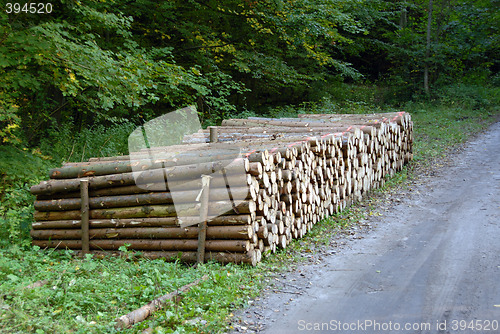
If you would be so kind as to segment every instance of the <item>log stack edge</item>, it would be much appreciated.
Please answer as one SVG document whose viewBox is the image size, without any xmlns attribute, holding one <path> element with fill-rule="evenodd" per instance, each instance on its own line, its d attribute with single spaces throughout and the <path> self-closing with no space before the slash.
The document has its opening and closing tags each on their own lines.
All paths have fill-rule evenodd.
<svg viewBox="0 0 500 334">
<path fill-rule="evenodd" d="M 224 120 L 221 126 L 185 136 L 183 145 L 154 149 L 167 152 L 176 151 L 175 159 L 133 160 L 128 156 L 93 158 L 86 162 L 66 164 L 50 171 L 50 179 L 32 187 L 31 192 L 37 196 L 31 233 L 33 244 L 45 248 L 71 249 L 98 254 L 116 254 L 124 244 L 150 258 L 179 259 L 186 262 L 199 262 L 201 253 L 205 260 L 257 264 L 265 256 L 285 247 L 294 239 L 301 238 L 320 220 L 343 210 L 352 203 L 360 200 L 369 192 L 384 185 L 385 176 L 401 170 L 412 158 L 413 124 L 407 112 L 370 114 L 303 114 L 296 118 L 256 118 Z M 215 177 L 210 184 L 207 218 L 201 226 L 204 234 L 203 251 L 199 250 L 199 224 L 188 224 L 199 220 L 200 208 L 199 198 L 203 175 L 223 172 L 225 184 Z M 158 190 L 154 183 L 138 186 L 132 173 L 138 163 L 147 176 L 170 175 L 167 189 Z M 233 175 L 223 162 L 235 158 L 221 148 L 220 143 L 230 144 L 232 150 L 237 147 L 242 154 L 245 176 Z M 227 180 L 232 180 L 231 194 L 245 200 L 222 214 L 216 209 L 228 206 L 224 200 L 227 196 Z M 173 196 L 169 189 L 187 184 L 180 195 Z M 88 197 L 82 200 L 80 183 L 86 184 Z"/>
</svg>

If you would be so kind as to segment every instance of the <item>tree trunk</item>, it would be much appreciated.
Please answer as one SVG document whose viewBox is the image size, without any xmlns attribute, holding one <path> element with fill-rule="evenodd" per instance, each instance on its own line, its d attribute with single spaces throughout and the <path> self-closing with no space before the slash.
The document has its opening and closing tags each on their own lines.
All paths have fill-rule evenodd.
<svg viewBox="0 0 500 334">
<path fill-rule="evenodd" d="M 88 221 L 91 229 L 108 228 L 120 228 L 143 227 L 162 227 L 185 226 L 195 225 L 200 220 L 198 216 L 194 217 L 185 217 L 181 218 L 175 217 L 151 218 L 139 218 L 135 219 L 131 218 L 119 219 L 96 219 Z M 229 215 L 227 216 L 219 216 L 208 219 L 208 226 L 215 226 L 250 225 L 252 222 L 252 215 Z M 39 221 L 32 224 L 33 230 L 56 229 L 77 229 L 81 228 L 81 220 L 55 220 L 53 221 Z"/>
<path fill-rule="evenodd" d="M 113 228 L 89 229 L 89 236 L 90 240 L 103 239 L 197 239 L 199 230 L 197 226 L 184 228 L 171 226 L 173 227 L 153 227 Z M 235 225 L 233 226 L 208 226 L 206 233 L 207 239 L 218 239 L 247 240 L 251 239 L 254 233 L 252 225 Z M 83 232 L 79 229 L 59 229 L 37 230 L 32 229 L 31 234 L 32 238 L 38 240 L 58 239 L 63 240 L 74 240 L 81 239 Z"/>
<path fill-rule="evenodd" d="M 115 187 L 96 189 L 89 190 L 89 196 L 93 198 L 98 197 L 128 195 L 143 194 L 155 192 L 156 193 L 159 188 L 160 183 L 148 183 L 140 186 L 134 185 L 119 186 Z M 225 188 L 228 183 L 232 188 L 247 187 L 248 185 L 246 175 L 240 173 L 227 175 L 225 179 L 221 173 L 216 173 L 211 181 L 211 185 L 215 188 Z M 198 189 L 198 193 L 201 188 L 201 178 L 196 178 L 187 182 L 184 180 L 171 180 L 167 184 L 167 192 L 170 188 L 177 189 L 181 188 L 187 191 Z M 66 199 L 70 198 L 77 199 L 81 196 L 79 192 L 68 192 L 66 193 L 61 193 L 37 195 L 37 200 L 41 201 L 46 200 Z M 257 167 L 251 163 L 249 163 L 249 170 Z M 164 180 L 161 184 L 165 184 Z"/>
<path fill-rule="evenodd" d="M 138 239 L 103 240 L 90 240 L 90 250 L 117 250 L 122 246 L 129 244 L 130 249 L 137 250 L 162 251 L 197 251 L 198 243 L 198 239 L 164 239 L 160 240 Z M 249 240 L 206 240 L 206 250 L 220 252 L 246 252 L 251 249 Z M 56 248 L 63 249 L 67 248 L 72 249 L 81 250 L 82 244 L 81 240 L 33 240 L 33 244 L 43 248 Z"/>
<path fill-rule="evenodd" d="M 148 318 L 152 313 L 164 306 L 167 300 L 171 300 L 178 296 L 182 293 L 190 290 L 190 288 L 200 283 L 200 281 L 208 279 L 208 275 L 204 275 L 201 279 L 199 279 L 194 282 L 181 287 L 175 291 L 168 294 L 160 297 L 152 301 L 146 305 L 127 314 L 117 319 L 115 327 L 117 329 L 121 329 L 128 328 L 132 326 L 137 323 L 141 322 Z"/>
<path fill-rule="evenodd" d="M 238 171 L 244 164 L 244 160 L 239 161 L 235 160 L 225 160 L 219 161 L 172 167 L 154 169 L 142 171 L 139 177 L 132 172 L 91 177 L 89 179 L 89 188 L 93 189 L 136 184 L 138 181 L 145 184 L 170 180 L 179 180 L 196 177 L 201 177 L 202 174 L 209 174 L 224 170 L 229 171 L 234 170 Z M 62 179 L 60 180 L 54 180 L 44 181 L 37 185 L 31 187 L 31 193 L 35 195 L 44 194 L 53 194 L 59 192 L 69 192 L 79 190 L 80 179 Z"/>
<path fill-rule="evenodd" d="M 190 150 L 186 148 L 186 151 L 168 153 L 160 150 L 158 151 L 154 150 L 152 155 L 145 154 L 119 157 L 126 160 L 121 160 L 109 161 L 94 161 L 75 163 L 66 163 L 62 168 L 54 168 L 49 172 L 50 178 L 57 179 L 78 178 L 83 177 L 116 174 L 124 173 L 141 170 L 159 169 L 159 168 L 180 166 L 222 160 L 228 160 L 234 158 L 235 152 L 230 149 L 233 148 L 229 146 L 225 149 L 213 150 Z"/>
<path fill-rule="evenodd" d="M 142 194 L 114 196 L 94 197 L 90 198 L 90 208 L 92 209 L 128 207 L 132 206 L 145 205 L 173 204 L 175 199 L 176 204 L 183 203 L 194 202 L 201 190 L 197 190 L 178 192 L 174 196 L 169 192 L 157 192 Z M 36 211 L 61 211 L 76 210 L 81 206 L 81 198 L 67 198 L 65 199 L 43 200 L 36 200 L 34 206 Z M 251 195 L 249 187 L 232 187 L 230 188 L 233 199 L 238 201 L 248 199 Z M 228 190 L 225 188 L 215 188 L 211 190 L 211 200 L 215 201 L 220 200 L 228 199 Z"/>
<path fill-rule="evenodd" d="M 429 0 L 428 15 L 427 27 L 426 32 L 426 51 L 425 55 L 424 76 L 424 90 L 426 95 L 429 95 L 430 91 L 429 84 L 429 72 L 430 62 L 431 40 L 431 32 L 432 22 L 433 4 L 433 0 Z"/>
<path fill-rule="evenodd" d="M 90 219 L 96 219 L 134 218 L 155 218 L 179 216 L 180 217 L 199 216 L 200 203 L 184 203 L 179 205 L 159 205 L 143 206 L 125 207 L 106 209 L 96 209 L 90 211 Z M 256 209 L 255 202 L 251 200 L 247 200 L 240 203 L 234 208 L 230 201 L 211 201 L 209 207 L 209 215 L 211 216 L 234 212 L 247 214 L 255 212 Z M 61 220 L 76 220 L 80 219 L 80 210 L 72 210 L 70 211 L 59 211 L 35 212 L 34 217 L 36 221 Z"/>
</svg>

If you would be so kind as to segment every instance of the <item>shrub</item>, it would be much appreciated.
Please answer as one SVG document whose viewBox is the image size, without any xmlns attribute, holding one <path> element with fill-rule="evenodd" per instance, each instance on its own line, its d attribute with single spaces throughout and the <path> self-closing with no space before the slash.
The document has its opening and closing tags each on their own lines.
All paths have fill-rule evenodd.
<svg viewBox="0 0 500 334">
<path fill-rule="evenodd" d="M 32 219 L 34 195 L 33 197 L 29 191 L 30 186 L 37 183 L 46 178 L 47 171 L 53 166 L 53 161 L 50 157 L 42 155 L 39 150 L 28 151 L 11 146 L 0 146 L 0 228 L 1 240 L 19 243 L 26 239 Z"/>
</svg>

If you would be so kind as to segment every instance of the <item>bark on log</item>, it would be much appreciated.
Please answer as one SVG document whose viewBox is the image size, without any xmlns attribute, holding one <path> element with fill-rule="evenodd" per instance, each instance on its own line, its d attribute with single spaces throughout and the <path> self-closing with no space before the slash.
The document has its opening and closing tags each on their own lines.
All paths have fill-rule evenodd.
<svg viewBox="0 0 500 334">
<path fill-rule="evenodd" d="M 112 188 L 93 189 L 89 190 L 89 197 L 97 197 L 140 194 L 155 192 L 165 192 L 156 190 L 161 188 L 160 185 L 165 185 L 164 181 L 161 183 L 155 183 L 141 184 L 141 186 L 134 185 L 111 187 Z M 229 174 L 225 179 L 221 173 L 215 173 L 210 184 L 215 188 L 225 188 L 227 183 L 232 187 L 244 187 L 248 186 L 246 175 L 240 173 L 236 174 Z M 166 185 L 167 191 L 170 191 L 170 188 L 178 190 L 177 189 L 181 188 L 186 191 L 196 189 L 201 189 L 201 178 L 197 178 L 194 180 L 189 180 L 189 183 L 184 180 L 170 180 Z M 65 198 L 79 198 L 79 192 L 70 192 L 66 193 L 60 193 L 45 195 L 38 195 L 37 200 L 49 200 Z"/>
<path fill-rule="evenodd" d="M 128 328 L 132 326 L 137 323 L 141 322 L 148 318 L 152 313 L 159 309 L 163 307 L 168 300 L 172 300 L 173 298 L 178 296 L 182 293 L 189 291 L 192 287 L 200 283 L 200 282 L 208 279 L 208 275 L 204 275 L 203 277 L 189 284 L 185 285 L 181 287 L 175 291 L 160 297 L 154 300 L 140 308 L 133 311 L 117 319 L 115 327 L 117 329 L 121 329 Z"/>
<path fill-rule="evenodd" d="M 251 127 L 255 126 L 260 127 L 296 127 L 308 129 L 309 128 L 325 128 L 329 127 L 333 128 L 344 129 L 344 131 L 353 125 L 352 122 L 344 123 L 337 122 L 326 119 L 313 119 L 295 118 L 293 119 L 253 119 L 249 120 L 241 119 L 236 119 L 224 120 L 222 123 L 223 126 L 234 126 L 243 125 Z"/>
<path fill-rule="evenodd" d="M 294 119 L 297 121 L 292 124 L 299 124 L 303 126 L 286 127 L 274 126 L 271 124 L 266 124 L 266 126 L 258 126 L 246 128 L 242 127 L 223 126 L 219 127 L 220 137 L 220 141 L 229 141 L 233 140 L 237 141 L 248 140 L 254 138 L 262 138 L 262 140 L 266 140 L 273 141 L 277 139 L 281 139 L 285 140 L 289 137 L 296 138 L 319 135 L 331 133 L 340 133 L 349 132 L 353 130 L 352 124 L 334 123 L 326 123 L 323 121 L 311 120 L 308 122 L 302 119 Z M 190 142 L 204 141 L 208 141 L 209 133 L 204 134 L 199 134 L 189 137 Z"/>
<path fill-rule="evenodd" d="M 181 180 L 188 178 L 199 177 L 203 174 L 209 175 L 216 172 L 224 170 L 228 173 L 241 171 L 244 164 L 244 159 L 228 160 L 173 167 L 147 170 L 141 172 L 139 176 L 131 172 L 126 173 L 98 176 L 88 178 L 89 182 L 89 188 L 93 189 L 136 184 L 138 182 L 146 184 L 160 181 Z M 58 192 L 67 192 L 79 190 L 79 179 L 62 179 L 60 180 L 54 180 L 44 181 L 37 185 L 31 187 L 31 193 L 35 195 L 44 194 L 52 194 Z"/>
<path fill-rule="evenodd" d="M 113 228 L 89 229 L 89 236 L 90 240 L 103 239 L 196 239 L 198 236 L 199 228 L 195 226 L 193 227 L 187 227 L 183 228 L 179 227 L 157 228 L 152 227 L 132 228 Z M 252 225 L 235 225 L 233 226 L 207 226 L 206 238 L 211 239 L 250 240 L 254 233 Z M 44 230 L 31 230 L 30 234 L 33 239 L 40 240 L 58 239 L 63 240 L 74 240 L 81 239 L 82 235 L 82 231 L 78 229 L 48 229 Z"/>
<path fill-rule="evenodd" d="M 132 172 L 173 167 L 178 167 L 195 164 L 211 163 L 217 161 L 231 161 L 238 158 L 240 153 L 239 148 L 229 144 L 220 144 L 221 147 L 202 151 L 196 150 L 192 151 L 190 150 L 171 153 L 166 153 L 160 150 L 151 154 L 147 154 L 139 156 L 130 156 L 129 159 L 136 159 L 138 160 L 99 162 L 92 162 L 73 164 L 67 164 L 62 167 L 53 169 L 48 172 L 51 179 L 66 179 L 108 175 L 126 173 Z"/>
<path fill-rule="evenodd" d="M 90 209 L 89 201 L 88 188 L 88 180 L 80 180 L 80 190 L 81 194 L 80 205 L 81 209 L 80 213 L 81 223 L 81 233 L 80 237 L 82 241 L 82 252 L 85 253 L 89 252 L 90 248 L 89 247 L 89 242 L 90 238 L 89 231 Z"/>
<path fill-rule="evenodd" d="M 130 195 L 112 196 L 94 197 L 90 198 L 90 209 L 110 208 L 114 208 L 144 205 L 173 204 L 175 199 L 176 203 L 183 203 L 194 202 L 200 191 L 198 190 L 178 192 L 174 195 L 169 192 L 154 192 L 143 194 Z M 36 211 L 62 211 L 75 210 L 79 208 L 81 204 L 81 199 L 77 198 L 68 198 L 66 199 L 42 200 L 35 201 L 34 206 Z M 249 187 L 241 187 L 235 188 L 231 187 L 230 189 L 234 200 L 244 200 L 249 198 L 253 194 L 249 191 Z M 228 190 L 224 188 L 211 189 L 211 200 L 222 200 L 228 198 Z"/>
<path fill-rule="evenodd" d="M 90 250 L 117 250 L 122 246 L 129 244 L 129 248 L 134 250 L 175 251 L 196 251 L 198 246 L 198 239 L 168 239 L 158 240 L 136 239 L 123 239 L 119 240 L 90 240 Z M 246 252 L 251 249 L 249 240 L 206 240 L 206 251 L 225 252 Z M 81 250 L 81 240 L 54 240 L 33 240 L 33 244 L 43 248 L 73 249 L 77 250 Z"/>
<path fill-rule="evenodd" d="M 96 209 L 90 211 L 90 219 L 96 219 L 136 218 L 157 218 L 178 216 L 180 217 L 199 216 L 200 203 L 184 203 L 177 205 L 158 205 L 114 208 L 110 209 Z M 240 202 L 235 208 L 230 201 L 218 201 L 210 202 L 209 209 L 209 216 L 228 214 L 232 213 L 243 214 L 254 213 L 256 210 L 255 202 L 251 200 Z M 80 210 L 72 210 L 70 211 L 59 211 L 35 212 L 34 217 L 36 221 L 71 220 L 78 220 L 80 217 Z"/>
<path fill-rule="evenodd" d="M 199 221 L 199 217 L 184 217 L 180 218 L 174 217 L 165 217 L 163 218 L 148 218 L 126 219 L 99 219 L 90 220 L 89 225 L 91 229 L 102 228 L 119 228 L 142 227 L 160 227 L 185 226 L 190 226 L 195 224 Z M 228 216 L 216 216 L 208 219 L 208 225 L 211 226 L 251 225 L 252 219 L 251 215 L 230 215 Z M 81 227 L 81 220 L 58 220 L 56 221 L 41 221 L 32 223 L 32 228 L 35 230 L 46 229 L 76 229 Z"/>
<path fill-rule="evenodd" d="M 207 235 L 207 226 L 208 208 L 210 192 L 210 181 L 211 177 L 206 175 L 202 175 L 202 193 L 198 196 L 202 198 L 200 199 L 198 197 L 194 200 L 196 201 L 200 200 L 200 221 L 197 229 L 198 237 L 197 262 L 198 264 L 204 262 L 205 252 L 205 247 Z"/>
</svg>

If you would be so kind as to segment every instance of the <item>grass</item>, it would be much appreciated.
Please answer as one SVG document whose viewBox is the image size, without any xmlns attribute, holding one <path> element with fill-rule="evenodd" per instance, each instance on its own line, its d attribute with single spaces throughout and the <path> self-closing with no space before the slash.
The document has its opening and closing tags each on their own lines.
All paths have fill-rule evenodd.
<svg viewBox="0 0 500 334">
<path fill-rule="evenodd" d="M 30 250 L 24 250 L 14 247 L 0 251 L 0 268 L 1 276 L 0 329 L 1 333 L 114 333 L 114 319 L 145 304 L 161 295 L 168 293 L 207 274 L 210 277 L 189 291 L 180 302 L 157 313 L 147 321 L 124 333 L 135 333 L 149 327 L 155 328 L 157 333 L 172 333 L 213 332 L 225 326 L 231 309 L 245 305 L 247 300 L 256 296 L 263 275 L 258 268 L 212 263 L 191 267 L 178 263 L 168 263 L 161 260 L 138 259 L 133 261 L 118 257 L 114 258 L 98 259 L 89 256 L 84 259 L 74 258 L 70 251 L 41 251 L 35 247 Z M 49 283 L 39 288 L 27 289 L 28 285 L 44 279 Z"/>
<path fill-rule="evenodd" d="M 73 257 L 71 251 L 41 250 L 30 245 L 29 239 L 20 232 L 24 229 L 32 211 L 32 198 L 28 191 L 29 186 L 45 177 L 47 169 L 58 163 L 37 151 L 1 148 L 0 161 L 0 275 L 0 333 L 115 333 L 114 320 L 156 298 L 207 274 L 209 278 L 192 289 L 176 304 L 170 304 L 146 320 L 122 333 L 140 333 L 149 328 L 155 333 L 217 333 L 227 331 L 235 309 L 244 307 L 266 287 L 270 278 L 277 273 L 299 265 L 308 259 L 308 255 L 329 246 L 332 239 L 370 215 L 378 215 L 376 195 L 406 184 L 407 179 L 445 159 L 450 150 L 487 127 L 499 113 L 498 98 L 476 97 L 474 92 L 454 90 L 443 98 L 433 101 L 407 103 L 399 108 L 411 113 L 415 126 L 415 161 L 401 172 L 387 180 L 385 188 L 374 191 L 373 198 L 318 223 L 305 238 L 293 242 L 287 248 L 272 255 L 257 266 L 208 263 L 197 267 L 176 263 L 167 263 L 161 260 L 131 259 L 125 257 L 99 259 L 90 257 L 82 258 Z M 367 112 L 374 98 L 370 95 L 370 101 L 361 101 L 356 104 L 346 103 L 332 104 L 331 99 L 316 105 L 305 105 L 297 109 L 301 112 L 309 108 L 316 112 Z M 90 150 L 93 145 L 102 152 L 102 143 L 96 142 L 78 150 L 65 146 L 60 156 L 74 155 L 79 156 L 96 154 Z M 293 114 L 294 107 L 281 108 L 269 114 L 278 116 Z M 38 281 L 47 281 L 46 285 L 30 289 L 26 287 Z M 373 106 L 374 110 L 392 111 L 395 109 Z M 65 139 L 54 135 L 59 145 Z"/>
<path fill-rule="evenodd" d="M 462 143 L 472 136 L 484 130 L 490 124 L 492 114 L 488 113 L 471 113 L 466 110 L 459 108 L 454 108 L 447 106 L 439 106 L 429 112 L 424 112 L 421 108 L 411 112 L 415 127 L 415 137 L 419 139 L 415 143 L 416 154 L 415 158 L 418 162 L 423 159 L 434 158 L 440 156 L 451 146 Z"/>
</svg>

